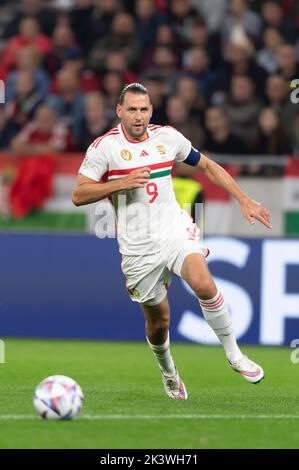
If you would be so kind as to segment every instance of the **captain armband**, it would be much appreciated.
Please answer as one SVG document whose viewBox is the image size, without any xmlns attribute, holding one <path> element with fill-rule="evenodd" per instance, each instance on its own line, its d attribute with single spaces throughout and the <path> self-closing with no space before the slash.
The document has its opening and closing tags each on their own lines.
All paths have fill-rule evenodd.
<svg viewBox="0 0 299 470">
<path fill-rule="evenodd" d="M 193 147 L 191 147 L 191 150 L 189 154 L 185 160 L 183 162 L 191 166 L 196 166 L 198 163 L 201 157 L 201 153 Z"/>
</svg>

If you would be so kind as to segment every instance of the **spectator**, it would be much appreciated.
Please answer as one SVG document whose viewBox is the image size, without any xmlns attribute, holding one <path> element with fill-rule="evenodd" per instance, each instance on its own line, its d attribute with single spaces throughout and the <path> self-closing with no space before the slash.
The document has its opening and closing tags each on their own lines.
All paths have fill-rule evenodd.
<svg viewBox="0 0 299 470">
<path fill-rule="evenodd" d="M 69 13 L 70 25 L 75 34 L 76 39 L 78 43 L 82 48 L 85 54 L 87 54 L 92 46 L 93 42 L 93 24 L 94 4 L 94 0 L 74 0 L 74 6 Z"/>
<path fill-rule="evenodd" d="M 297 28 L 299 28 L 299 4 L 297 0 L 282 0 L 283 7 L 285 15 L 292 18 L 295 18 Z"/>
<path fill-rule="evenodd" d="M 3 150 L 8 150 L 10 146 L 11 141 L 16 134 L 17 134 L 19 130 L 19 126 L 15 124 L 12 120 L 9 120 L 5 111 L 4 107 L 0 107 L 0 149 Z"/>
<path fill-rule="evenodd" d="M 240 45 L 233 43 L 228 43 L 225 47 L 225 62 L 223 66 L 219 71 L 218 78 L 218 82 L 215 87 L 215 91 L 220 91 L 227 93 L 231 87 L 231 80 L 234 75 L 248 75 L 255 84 L 256 90 L 259 97 L 264 97 L 266 74 L 264 70 L 254 61 L 254 50 L 244 45 Z"/>
<path fill-rule="evenodd" d="M 271 76 L 267 79 L 266 86 L 266 94 L 267 102 L 268 106 L 273 108 L 280 116 L 284 128 L 288 135 L 289 139 L 292 139 L 294 126 L 296 117 L 298 113 L 298 109 L 297 105 L 292 103 L 290 99 L 290 90 L 286 81 L 281 75 L 276 74 Z"/>
<path fill-rule="evenodd" d="M 245 143 L 238 137 L 232 134 L 227 116 L 222 108 L 218 107 L 209 107 L 205 114 L 205 124 L 207 129 L 207 133 L 203 148 L 206 151 L 218 154 L 244 155 L 244 154 L 248 153 Z"/>
<path fill-rule="evenodd" d="M 239 38 L 249 36 L 257 41 L 261 35 L 262 27 L 262 21 L 259 15 L 248 8 L 248 4 L 247 0 L 230 0 L 229 5 L 229 13 L 225 17 L 222 33 L 223 33 L 223 40 L 226 42 L 234 42 L 238 36 Z"/>
<path fill-rule="evenodd" d="M 177 80 L 176 85 L 176 93 L 183 101 L 188 110 L 189 116 L 195 118 L 199 122 L 201 121 L 206 105 L 206 103 L 199 91 L 197 81 L 193 78 L 189 76 L 185 75 Z"/>
<path fill-rule="evenodd" d="M 195 148 L 201 149 L 203 142 L 203 131 L 199 124 L 197 120 L 189 117 L 188 109 L 183 100 L 178 96 L 174 95 L 168 99 L 166 108 L 168 124 L 172 126 L 180 132 L 184 133 L 185 137 L 191 141 Z"/>
<path fill-rule="evenodd" d="M 26 17 L 30 17 L 35 19 L 39 25 L 41 32 L 47 36 L 51 36 L 52 35 L 56 20 L 55 10 L 42 4 L 46 3 L 41 0 L 22 0 L 19 2 L 19 8 L 15 11 L 11 21 L 9 21 L 2 35 L 3 39 L 8 39 L 18 34 L 20 22 Z"/>
<path fill-rule="evenodd" d="M 159 25 L 162 21 L 162 18 L 155 10 L 154 0 L 137 0 L 135 5 L 136 19 L 136 32 L 138 40 L 141 42 L 143 49 L 147 49 L 151 45 L 152 39 L 156 34 L 157 29 Z"/>
<path fill-rule="evenodd" d="M 117 13 L 121 12 L 122 8 L 120 0 L 101 0 L 100 2 L 96 2 L 93 14 L 92 21 L 92 25 L 93 41 L 97 40 L 109 34 L 111 30 L 112 22 L 114 17 Z"/>
<path fill-rule="evenodd" d="M 63 123 L 59 121 L 58 117 L 54 109 L 45 104 L 45 105 L 40 106 L 33 121 L 27 124 L 21 132 L 15 136 L 11 144 L 11 149 L 15 155 L 49 155 L 65 151 L 69 151 L 71 148 L 71 139 L 70 134 L 67 128 Z"/>
<path fill-rule="evenodd" d="M 154 46 L 156 47 L 160 46 L 163 47 L 173 48 L 179 53 L 183 52 L 182 51 L 183 46 L 181 38 L 177 35 L 175 33 L 169 24 L 165 23 L 161 23 L 158 27 L 156 31 Z"/>
<path fill-rule="evenodd" d="M 232 133 L 244 141 L 248 145 L 256 137 L 258 117 L 262 106 L 260 101 L 256 97 L 254 91 L 254 85 L 251 79 L 244 75 L 232 77 L 230 94 L 223 107 L 228 117 Z"/>
<path fill-rule="evenodd" d="M 277 61 L 279 69 L 278 70 L 280 75 L 281 75 L 289 82 L 296 78 L 299 78 L 299 69 L 298 60 L 296 54 L 296 50 L 294 46 L 287 44 L 285 44 L 278 47 L 277 52 Z"/>
<path fill-rule="evenodd" d="M 77 150 L 85 152 L 94 139 L 106 133 L 110 129 L 111 121 L 107 118 L 105 100 L 102 94 L 95 92 L 89 93 L 85 96 L 84 118 L 80 129 L 80 133 L 78 139 Z"/>
<path fill-rule="evenodd" d="M 282 4 L 285 15 L 289 17 L 290 18 L 296 18 L 296 21 L 297 29 L 299 29 L 299 4 L 297 0 L 282 0 Z"/>
<path fill-rule="evenodd" d="M 183 42 L 179 36 L 175 33 L 169 24 L 163 23 L 157 27 L 155 38 L 152 42 L 150 47 L 146 50 L 144 50 L 144 54 L 140 57 L 138 68 L 142 74 L 143 70 L 147 70 L 153 67 L 154 57 L 155 51 L 159 48 L 165 48 L 172 51 L 175 50 L 178 57 L 180 57 L 183 50 L 185 46 Z M 175 63 L 177 62 L 175 59 Z"/>
<path fill-rule="evenodd" d="M 190 39 L 192 26 L 194 19 L 198 16 L 196 10 L 192 6 L 190 0 L 170 0 L 170 10 L 169 19 L 170 23 L 176 34 L 188 41 Z"/>
<path fill-rule="evenodd" d="M 119 95 L 124 85 L 122 77 L 119 73 L 115 72 L 109 72 L 104 75 L 102 82 L 102 90 L 105 97 L 106 105 L 106 111 L 108 119 L 114 122 L 116 116 L 115 112 L 115 108 L 118 102 Z"/>
<path fill-rule="evenodd" d="M 178 77 L 178 73 L 177 59 L 175 54 L 171 48 L 163 46 L 158 46 L 155 50 L 153 56 L 153 66 L 149 69 L 148 73 L 154 73 L 158 75 L 162 78 L 168 94 L 170 93 L 174 86 L 175 81 Z"/>
<path fill-rule="evenodd" d="M 15 93 L 6 108 L 7 114 L 9 118 L 14 124 L 20 128 L 32 119 L 36 110 L 43 100 L 36 86 L 33 72 L 24 70 L 16 73 L 15 82 Z"/>
<path fill-rule="evenodd" d="M 121 12 L 116 14 L 113 20 L 110 34 L 98 40 L 92 48 L 88 59 L 91 69 L 97 72 L 102 72 L 106 56 L 110 53 L 116 51 L 124 53 L 128 63 L 128 66 L 134 68 L 137 64 L 140 53 L 140 45 L 136 39 L 134 20 L 132 16 L 126 13 Z"/>
<path fill-rule="evenodd" d="M 274 109 L 270 108 L 264 108 L 261 112 L 258 120 L 259 126 L 259 133 L 254 143 L 253 141 L 252 152 L 261 155 L 286 155 L 291 152 L 291 148 L 290 143 L 288 139 L 280 122 L 278 113 Z"/>
<path fill-rule="evenodd" d="M 51 45 L 51 41 L 45 34 L 40 33 L 40 29 L 37 19 L 27 17 L 21 20 L 19 27 L 19 34 L 11 38 L 4 49 L 3 53 L 1 71 L 1 77 L 5 78 L 8 72 L 12 70 L 16 67 L 16 62 L 19 51 L 24 47 L 31 46 L 35 48 L 42 56 L 49 52 Z"/>
<path fill-rule="evenodd" d="M 257 137 L 253 143 L 251 149 L 252 153 L 264 156 L 271 156 L 288 155 L 291 151 L 291 145 L 280 123 L 278 114 L 273 108 L 266 108 L 262 110 L 259 119 L 259 129 Z M 243 174 L 248 174 L 258 176 L 266 176 L 270 177 L 283 175 L 283 166 L 278 166 L 253 164 L 248 166 L 247 168 L 243 170 Z"/>
<path fill-rule="evenodd" d="M 215 71 L 211 70 L 209 57 L 206 50 L 202 47 L 193 47 L 190 51 L 186 52 L 184 56 L 185 60 L 184 67 L 186 73 L 196 80 L 200 94 L 208 100 L 213 92 L 215 82 L 217 77 Z"/>
<path fill-rule="evenodd" d="M 203 18 L 197 17 L 194 21 L 192 25 L 190 41 L 189 42 L 189 49 L 183 55 L 182 61 L 184 65 L 188 60 L 188 56 L 190 53 L 190 49 L 197 48 L 197 47 L 205 49 L 208 53 L 209 58 L 211 63 L 213 67 L 218 67 L 222 60 L 222 51 L 221 51 L 219 38 L 215 35 L 210 35 L 207 25 L 202 19 Z"/>
<path fill-rule="evenodd" d="M 167 125 L 166 104 L 166 94 L 165 92 L 166 88 L 163 79 L 158 74 L 152 73 L 148 73 L 144 77 L 143 82 L 147 89 L 151 98 L 151 102 L 153 106 L 153 114 L 151 119 L 151 123 L 161 125 Z"/>
<path fill-rule="evenodd" d="M 53 33 L 52 44 L 51 49 L 46 56 L 44 61 L 44 65 L 48 71 L 51 76 L 54 77 L 58 70 L 62 68 L 64 64 L 66 59 L 73 53 L 80 52 L 80 48 L 76 42 L 73 31 L 69 25 L 58 24 L 55 28 Z"/>
<path fill-rule="evenodd" d="M 265 0 L 262 5 L 261 12 L 265 27 L 273 27 L 279 30 L 282 35 L 287 42 L 293 44 L 296 40 L 298 35 L 295 22 L 292 18 L 288 17 L 284 17 L 283 9 L 281 3 L 274 0 Z"/>
<path fill-rule="evenodd" d="M 78 135 L 83 118 L 84 110 L 84 96 L 80 90 L 80 83 L 78 75 L 74 74 L 71 68 L 62 68 L 57 74 L 57 95 L 50 95 L 47 101 L 56 111 L 71 131 L 72 136 Z"/>
<path fill-rule="evenodd" d="M 199 14 L 204 20 L 207 25 L 208 29 L 211 34 L 219 33 L 223 25 L 224 20 L 226 11 L 227 0 L 191 0 L 192 6 L 197 10 Z"/>
<path fill-rule="evenodd" d="M 85 62 L 84 57 L 81 52 L 74 50 L 68 52 L 65 59 L 63 68 L 71 71 L 75 76 L 79 77 L 79 88 L 82 93 L 87 93 L 93 91 L 98 91 L 101 86 L 101 81 L 99 76 L 85 66 Z M 55 93 L 57 90 L 56 79 L 54 79 L 52 90 Z"/>
<path fill-rule="evenodd" d="M 27 46 L 19 50 L 17 56 L 16 65 L 16 69 L 8 74 L 5 84 L 6 84 L 5 96 L 7 102 L 14 98 L 16 93 L 16 82 L 18 73 L 22 71 L 26 71 L 32 73 L 35 82 L 36 88 L 41 98 L 45 99 L 45 98 L 49 91 L 50 85 L 50 80 L 49 76 L 45 70 L 41 66 L 41 57 L 39 53 L 35 48 L 31 46 Z"/>
<path fill-rule="evenodd" d="M 18 9 L 17 5 L 11 2 L 4 1 L 2 0 L 2 2 L 0 2 L 0 38 L 1 50 L 2 48 L 4 43 L 7 41 L 8 37 L 4 37 L 4 33 L 6 32 L 7 27 L 11 22 L 12 19 L 16 13 Z M 0 192 L 1 190 L 1 182 L 0 184 Z M 17 30 L 13 33 L 16 34 Z"/>
<path fill-rule="evenodd" d="M 284 43 L 284 40 L 278 29 L 271 27 L 265 29 L 263 36 L 264 47 L 257 53 L 256 58 L 257 63 L 268 73 L 273 73 L 277 72 L 278 68 L 278 64 L 277 57 L 276 53 L 278 48 Z"/>
<path fill-rule="evenodd" d="M 203 18 L 198 17 L 193 21 L 189 43 L 192 47 L 200 47 L 207 48 L 208 46 L 209 32 L 206 23 L 201 19 Z"/>
<path fill-rule="evenodd" d="M 107 55 L 105 59 L 105 64 L 104 68 L 106 73 L 111 72 L 116 72 L 121 76 L 124 83 L 131 83 L 137 81 L 137 74 L 130 70 L 128 67 L 126 56 L 123 52 L 119 51 L 114 51 Z"/>
</svg>

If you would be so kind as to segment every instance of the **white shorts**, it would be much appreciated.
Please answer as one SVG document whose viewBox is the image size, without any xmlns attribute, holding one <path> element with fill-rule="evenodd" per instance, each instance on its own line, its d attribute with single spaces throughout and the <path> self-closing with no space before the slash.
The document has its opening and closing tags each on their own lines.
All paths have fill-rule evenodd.
<svg viewBox="0 0 299 470">
<path fill-rule="evenodd" d="M 178 242 L 178 241 L 167 243 L 164 250 L 151 255 L 122 255 L 121 269 L 126 279 L 126 287 L 132 301 L 148 305 L 157 305 L 164 299 L 167 293 L 167 289 L 171 282 L 171 274 L 173 273 L 180 276 L 183 263 L 186 256 L 192 253 L 199 253 L 207 257 L 210 251 L 200 243 L 200 231 L 190 217 L 186 231 L 186 237 Z"/>
</svg>

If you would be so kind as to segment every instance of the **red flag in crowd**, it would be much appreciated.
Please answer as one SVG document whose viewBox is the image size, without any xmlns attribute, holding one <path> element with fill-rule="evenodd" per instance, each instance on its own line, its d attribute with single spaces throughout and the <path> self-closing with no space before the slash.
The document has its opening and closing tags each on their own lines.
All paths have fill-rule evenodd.
<svg viewBox="0 0 299 470">
<path fill-rule="evenodd" d="M 28 214 L 34 209 L 38 209 L 42 207 L 45 201 L 52 195 L 53 191 L 54 158 L 50 157 L 44 157 L 33 157 L 25 158 L 21 161 L 17 177 L 12 186 L 10 196 L 10 202 L 12 215 L 17 218 L 25 217 Z"/>
</svg>

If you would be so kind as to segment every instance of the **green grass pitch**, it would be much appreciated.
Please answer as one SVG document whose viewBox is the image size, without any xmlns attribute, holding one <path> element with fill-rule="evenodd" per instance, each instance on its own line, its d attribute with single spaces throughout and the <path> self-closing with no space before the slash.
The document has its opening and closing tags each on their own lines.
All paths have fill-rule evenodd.
<svg viewBox="0 0 299 470">
<path fill-rule="evenodd" d="M 299 364 L 295 365 L 290 361 L 291 348 L 277 348 L 243 347 L 244 351 L 249 357 L 264 366 L 267 378 L 258 385 L 248 384 L 243 378 L 228 367 L 221 347 L 200 346 L 193 344 L 172 344 L 172 352 L 189 393 L 187 402 L 169 400 L 163 390 L 160 374 L 153 356 L 146 343 L 19 340 L 6 339 L 5 343 L 6 349 L 6 364 L 0 364 L 0 426 L 0 448 L 41 448 L 154 449 L 268 448 L 299 448 L 299 421 L 298 378 Z M 53 374 L 62 374 L 70 376 L 79 382 L 85 394 L 85 403 L 80 415 L 73 421 L 44 421 L 36 416 L 32 403 L 33 390 L 43 378 Z"/>
</svg>

